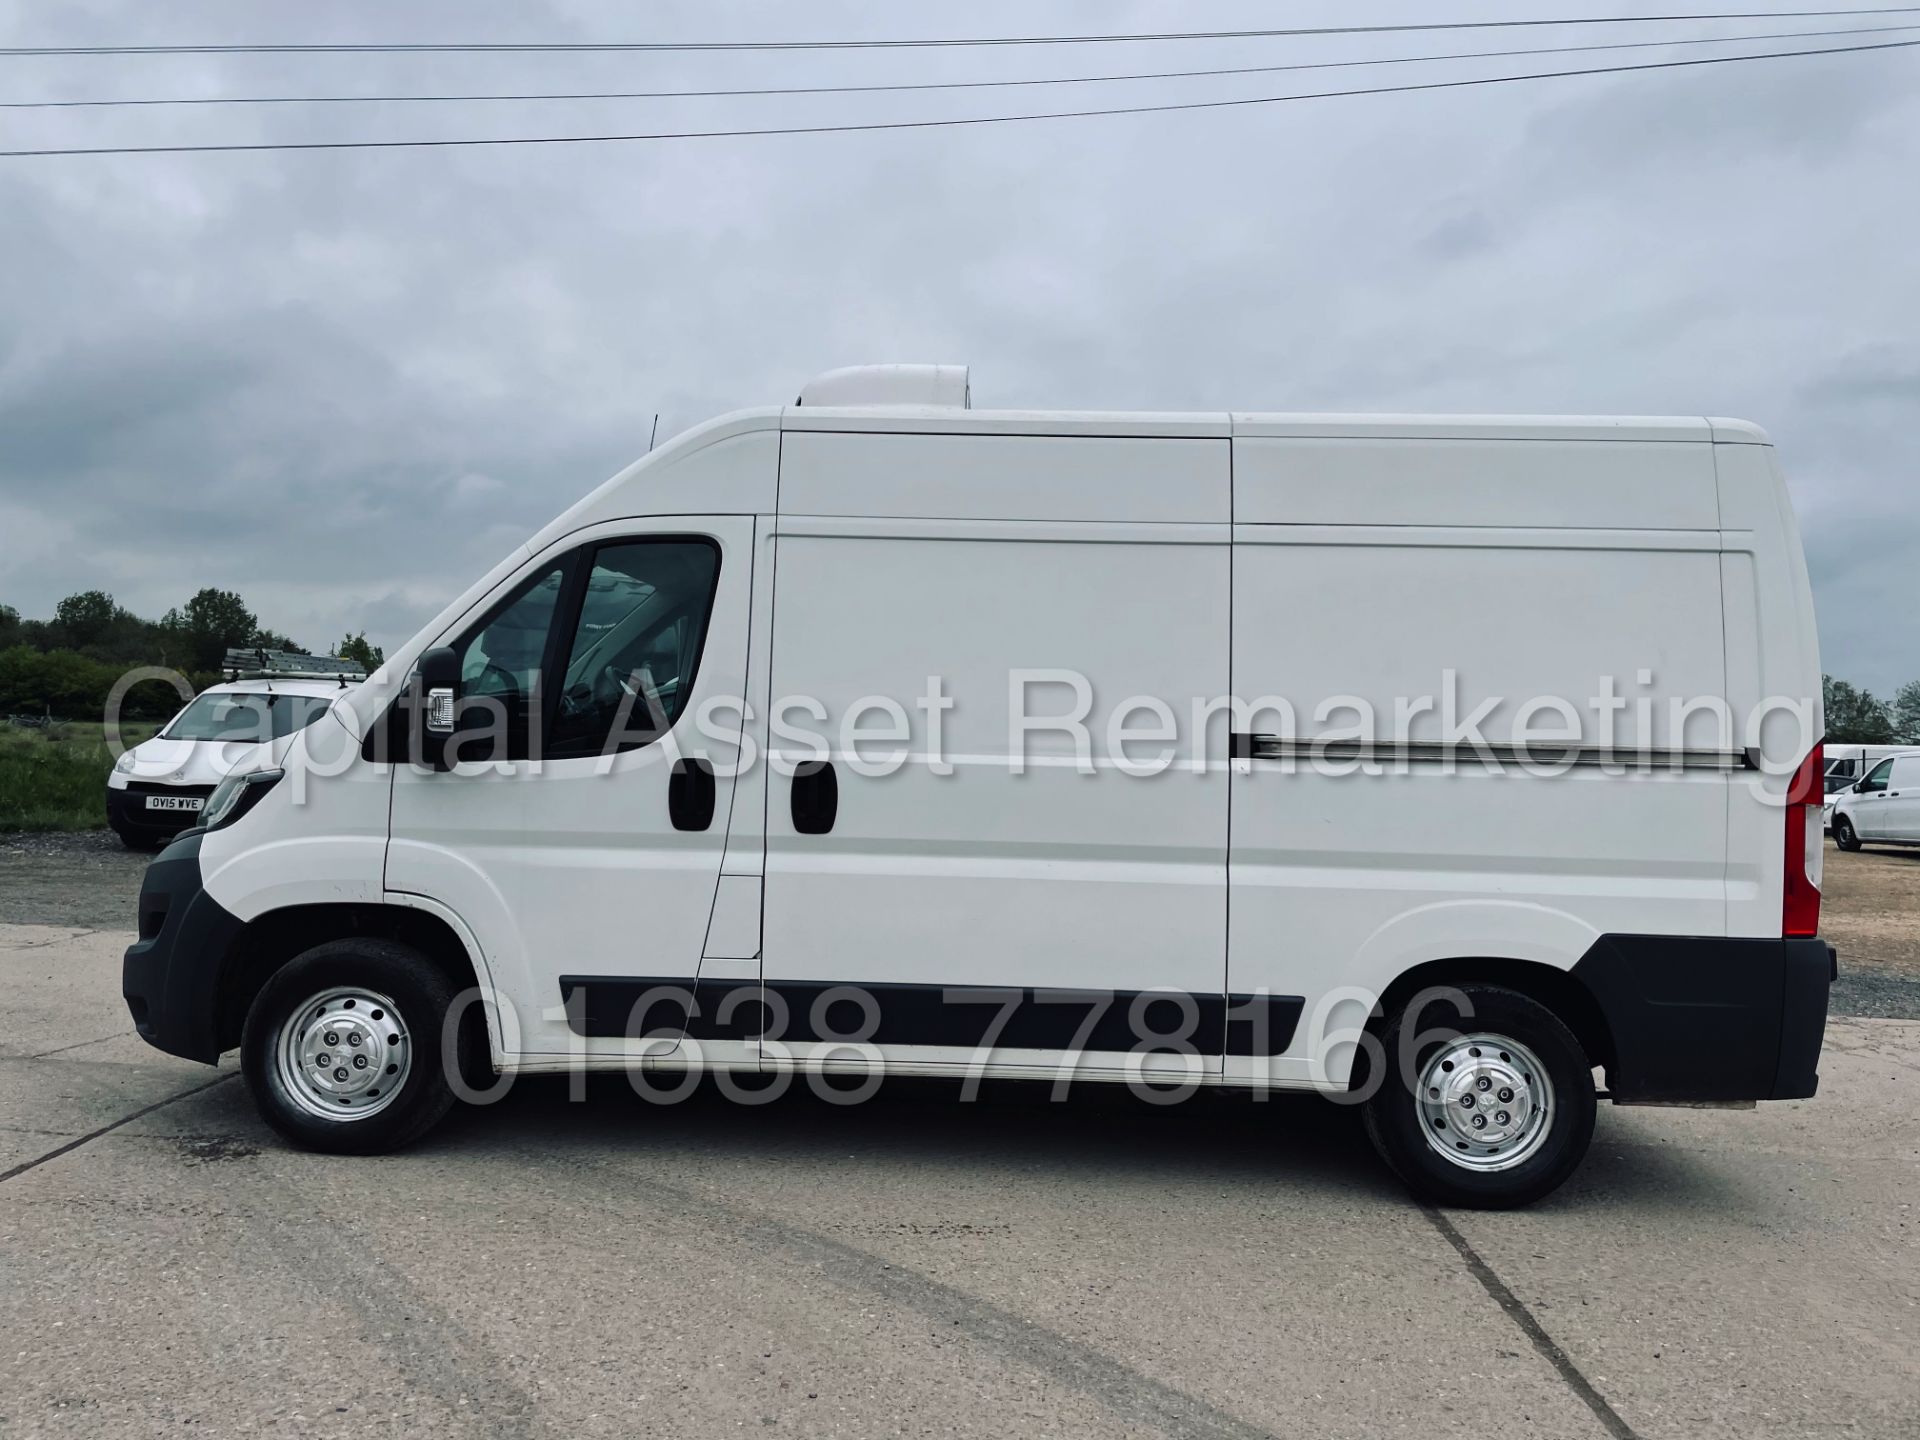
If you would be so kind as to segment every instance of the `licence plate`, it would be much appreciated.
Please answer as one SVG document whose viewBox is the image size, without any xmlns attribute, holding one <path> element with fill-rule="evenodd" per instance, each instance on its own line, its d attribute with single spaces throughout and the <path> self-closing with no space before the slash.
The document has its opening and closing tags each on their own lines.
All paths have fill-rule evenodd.
<svg viewBox="0 0 1920 1440">
<path fill-rule="evenodd" d="M 203 808 L 204 800 L 199 797 L 186 797 L 151 795 L 146 797 L 145 808 L 149 810 L 197 812 Z"/>
</svg>

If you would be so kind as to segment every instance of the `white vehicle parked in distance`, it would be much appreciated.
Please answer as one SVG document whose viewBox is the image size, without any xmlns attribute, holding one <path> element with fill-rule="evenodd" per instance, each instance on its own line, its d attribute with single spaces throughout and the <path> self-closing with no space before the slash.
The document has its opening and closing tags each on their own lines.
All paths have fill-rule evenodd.
<svg viewBox="0 0 1920 1440">
<path fill-rule="evenodd" d="M 1920 747 L 1909 747 L 1879 758 L 1862 778 L 1829 797 L 1833 810 L 1831 826 L 1837 848 L 1857 852 L 1865 842 L 1895 845 L 1920 845 Z"/>
<path fill-rule="evenodd" d="M 1823 785 L 1825 796 L 1823 807 L 1823 827 L 1831 832 L 1836 798 L 1842 792 L 1852 789 L 1874 765 L 1884 758 L 1914 748 L 1902 745 L 1841 743 L 1824 745 L 1823 750 L 1826 763 Z"/>
<path fill-rule="evenodd" d="M 206 801 L 235 764 L 257 743 L 283 738 L 315 722 L 340 695 L 346 684 L 364 679 L 364 668 L 354 661 L 277 652 L 229 651 L 228 681 L 201 692 L 151 738 L 122 752 L 108 778 L 106 800 L 109 824 L 129 849 L 155 849 L 199 823 Z"/>
<path fill-rule="evenodd" d="M 1821 672 L 1808 576 L 1781 467 L 1758 428 L 1728 420 L 976 411 L 962 366 L 839 371 L 809 384 L 793 406 L 737 412 L 680 434 L 533 534 L 315 724 L 265 747 L 147 871 L 122 987 L 140 1034 L 161 1050 L 210 1063 L 235 1046 L 261 1115 L 292 1143 L 330 1152 L 385 1152 L 422 1135 L 481 1073 L 629 1071 L 636 1086 L 762 1071 L 785 1083 L 863 1087 L 884 1074 L 1318 1092 L 1360 1104 L 1380 1154 L 1418 1195 L 1453 1205 L 1525 1204 L 1568 1178 L 1591 1141 L 1601 1066 L 1612 1102 L 1744 1105 L 1813 1096 L 1834 957 L 1819 937 Z"/>
</svg>

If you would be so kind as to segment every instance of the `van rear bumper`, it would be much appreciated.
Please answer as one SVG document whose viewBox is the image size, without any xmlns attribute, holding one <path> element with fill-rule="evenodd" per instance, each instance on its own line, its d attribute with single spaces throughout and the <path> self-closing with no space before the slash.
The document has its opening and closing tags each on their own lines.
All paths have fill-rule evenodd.
<svg viewBox="0 0 1920 1440">
<path fill-rule="evenodd" d="M 1618 1102 L 1715 1102 L 1800 1099 L 1816 1094 L 1830 983 L 1837 973 L 1835 951 L 1821 938 L 1786 939 L 1609 935 L 1598 939 L 1572 971 L 1593 997 L 1610 1032 L 1612 1052 L 1605 1063 L 1609 1093 Z"/>
</svg>

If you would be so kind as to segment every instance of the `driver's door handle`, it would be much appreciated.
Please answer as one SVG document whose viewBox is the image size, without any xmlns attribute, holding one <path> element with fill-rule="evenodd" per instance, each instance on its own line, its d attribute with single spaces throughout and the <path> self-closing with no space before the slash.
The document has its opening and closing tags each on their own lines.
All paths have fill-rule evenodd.
<svg viewBox="0 0 1920 1440">
<path fill-rule="evenodd" d="M 709 763 L 703 760 L 682 758 L 674 763 L 669 783 L 668 798 L 670 819 L 675 829 L 683 831 L 705 831 L 710 827 L 715 813 L 716 789 L 713 772 Z"/>
</svg>

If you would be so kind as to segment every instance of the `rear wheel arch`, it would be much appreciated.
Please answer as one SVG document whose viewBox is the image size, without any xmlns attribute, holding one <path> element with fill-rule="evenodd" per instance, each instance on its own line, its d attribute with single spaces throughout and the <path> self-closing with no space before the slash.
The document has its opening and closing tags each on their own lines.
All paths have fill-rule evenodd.
<svg viewBox="0 0 1920 1440">
<path fill-rule="evenodd" d="M 457 992 L 479 983 L 479 965 L 454 927 L 438 915 L 422 909 L 377 903 L 343 903 L 292 906 L 263 913 L 247 923 L 229 952 L 218 987 L 217 1039 L 222 1052 L 239 1045 L 247 1012 L 272 975 L 300 954 L 327 942 L 357 937 L 379 938 L 403 944 L 419 952 L 445 973 Z"/>
<path fill-rule="evenodd" d="M 1418 964 L 1401 973 L 1384 989 L 1367 1022 L 1367 1032 L 1379 1038 L 1396 1009 L 1425 989 L 1468 984 L 1495 985 L 1518 992 L 1550 1010 L 1571 1030 L 1593 1064 L 1610 1068 L 1615 1056 L 1614 1040 L 1603 1010 L 1585 984 L 1570 972 L 1542 962 L 1491 956 L 1436 959 Z M 1357 1091 L 1367 1079 L 1366 1050 L 1361 1051 L 1348 1084 Z"/>
</svg>

